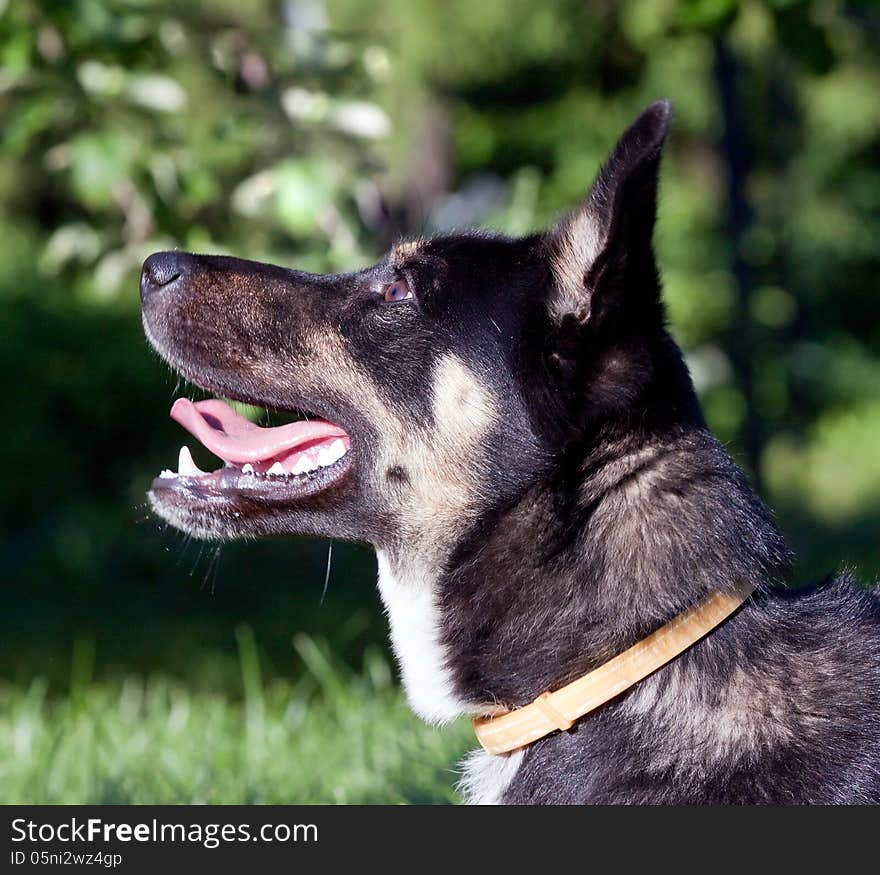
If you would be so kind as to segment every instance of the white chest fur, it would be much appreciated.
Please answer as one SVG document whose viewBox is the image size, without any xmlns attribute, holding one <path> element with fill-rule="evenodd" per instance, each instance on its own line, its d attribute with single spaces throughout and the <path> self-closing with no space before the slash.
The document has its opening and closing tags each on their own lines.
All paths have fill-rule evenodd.
<svg viewBox="0 0 880 875">
<path fill-rule="evenodd" d="M 390 624 L 390 636 L 409 704 L 417 715 L 427 722 L 437 724 L 449 722 L 467 711 L 467 706 L 455 694 L 445 652 L 439 640 L 440 627 L 433 582 L 430 575 L 418 570 L 401 571 L 393 567 L 385 553 L 377 551 L 380 592 Z"/>
<path fill-rule="evenodd" d="M 523 759 L 523 751 L 519 750 L 504 755 L 492 755 L 483 750 L 477 750 L 470 753 L 461 764 L 462 774 L 458 787 L 469 804 L 488 805 L 496 805 L 501 803 L 505 792 L 515 776 Z"/>
<path fill-rule="evenodd" d="M 456 695 L 444 648 L 439 639 L 440 623 L 433 580 L 430 574 L 418 570 L 401 571 L 393 567 L 385 552 L 377 551 L 379 590 L 389 619 L 391 640 L 410 707 L 420 717 L 431 724 L 442 724 L 475 710 Z M 504 756 L 493 756 L 480 749 L 469 755 L 462 765 L 463 773 L 459 786 L 468 801 L 473 804 L 498 804 L 520 765 L 522 753 L 518 751 Z"/>
</svg>

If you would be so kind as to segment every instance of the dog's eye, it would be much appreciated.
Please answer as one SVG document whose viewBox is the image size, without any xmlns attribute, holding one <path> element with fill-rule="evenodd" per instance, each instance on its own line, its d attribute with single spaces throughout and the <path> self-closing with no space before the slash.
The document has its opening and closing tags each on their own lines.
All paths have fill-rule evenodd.
<svg viewBox="0 0 880 875">
<path fill-rule="evenodd" d="M 408 300 L 414 297 L 412 292 L 405 280 L 399 279 L 385 287 L 383 291 L 383 301 L 390 303 Z"/>
</svg>

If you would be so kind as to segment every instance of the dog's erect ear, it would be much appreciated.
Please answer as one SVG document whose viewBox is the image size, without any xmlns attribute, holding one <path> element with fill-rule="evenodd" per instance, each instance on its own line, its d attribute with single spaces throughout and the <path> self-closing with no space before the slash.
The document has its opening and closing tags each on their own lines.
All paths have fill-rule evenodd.
<svg viewBox="0 0 880 875">
<path fill-rule="evenodd" d="M 554 285 L 548 305 L 552 316 L 559 320 L 573 316 L 579 323 L 596 322 L 607 311 L 623 304 L 624 300 L 645 285 L 652 287 L 642 290 L 657 297 L 657 279 L 652 247 L 660 157 L 671 114 L 671 102 L 657 101 L 644 110 L 622 136 L 599 173 L 585 201 L 573 212 L 561 220 L 548 236 Z"/>
</svg>

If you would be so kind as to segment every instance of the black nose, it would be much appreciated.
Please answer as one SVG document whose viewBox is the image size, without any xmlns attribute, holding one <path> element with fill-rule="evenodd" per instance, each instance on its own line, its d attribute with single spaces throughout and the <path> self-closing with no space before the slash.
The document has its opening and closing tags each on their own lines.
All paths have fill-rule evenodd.
<svg viewBox="0 0 880 875">
<path fill-rule="evenodd" d="M 141 297 L 143 301 L 149 295 L 162 289 L 170 287 L 182 276 L 186 273 L 188 264 L 193 258 L 186 253 L 174 252 L 158 252 L 148 257 L 143 265 L 140 282 Z"/>
</svg>

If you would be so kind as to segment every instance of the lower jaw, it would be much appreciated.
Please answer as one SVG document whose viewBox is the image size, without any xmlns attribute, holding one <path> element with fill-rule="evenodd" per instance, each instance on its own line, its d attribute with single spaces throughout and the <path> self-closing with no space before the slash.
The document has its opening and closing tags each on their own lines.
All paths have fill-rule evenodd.
<svg viewBox="0 0 880 875">
<path fill-rule="evenodd" d="M 161 476 L 154 479 L 149 496 L 154 509 L 170 523 L 195 535 L 207 537 L 235 537 L 239 528 L 242 534 L 259 533 L 252 530 L 260 513 L 307 506 L 327 493 L 336 492 L 350 476 L 354 461 L 350 450 L 344 457 L 330 465 L 299 475 L 275 475 L 243 472 L 239 467 L 228 465 L 213 472 L 197 476 L 176 475 L 172 477 Z"/>
</svg>

